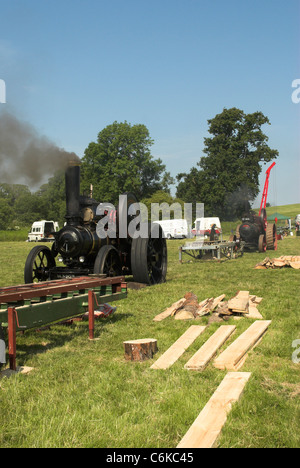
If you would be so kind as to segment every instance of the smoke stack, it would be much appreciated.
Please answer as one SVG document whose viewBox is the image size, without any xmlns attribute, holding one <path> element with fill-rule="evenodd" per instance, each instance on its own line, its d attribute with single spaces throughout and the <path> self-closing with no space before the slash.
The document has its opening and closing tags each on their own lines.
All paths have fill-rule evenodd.
<svg viewBox="0 0 300 468">
<path fill-rule="evenodd" d="M 65 173 L 66 197 L 66 216 L 67 224 L 72 225 L 78 224 L 81 220 L 80 211 L 80 166 L 78 162 L 74 161 L 70 161 Z"/>
</svg>

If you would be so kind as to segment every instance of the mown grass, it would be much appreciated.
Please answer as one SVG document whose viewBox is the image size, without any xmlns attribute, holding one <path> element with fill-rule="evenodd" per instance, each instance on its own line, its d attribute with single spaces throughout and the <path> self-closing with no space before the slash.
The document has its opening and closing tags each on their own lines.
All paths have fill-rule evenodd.
<svg viewBox="0 0 300 468">
<path fill-rule="evenodd" d="M 300 337 L 299 310 L 299 271 L 291 269 L 271 270 L 255 270 L 253 266 L 264 258 L 265 254 L 245 253 L 243 257 L 218 263 L 211 261 L 190 261 L 185 255 L 183 264 L 178 263 L 178 248 L 182 241 L 168 241 L 168 274 L 166 283 L 139 290 L 129 290 L 127 299 L 117 302 L 117 312 L 110 318 L 96 322 L 96 341 L 88 341 L 88 323 L 78 322 L 69 327 L 55 326 L 41 332 L 29 331 L 17 337 L 17 360 L 19 364 L 35 368 L 29 375 L 16 375 L 8 379 L 2 379 L 0 385 L 0 447 L 152 447 L 175 447 L 227 373 L 214 368 L 211 364 L 201 373 L 188 371 L 183 368 L 184 364 L 218 327 L 216 323 L 210 325 L 205 331 L 170 369 L 163 371 L 149 369 L 154 360 L 141 363 L 128 362 L 124 360 L 123 341 L 148 337 L 157 339 L 159 350 L 156 359 L 193 323 L 207 324 L 207 316 L 196 322 L 180 321 L 169 318 L 161 322 L 153 322 L 153 317 L 191 290 L 198 295 L 199 300 L 224 293 L 229 298 L 242 288 L 264 298 L 259 309 L 265 319 L 273 320 L 271 326 L 259 346 L 251 352 L 241 370 L 253 373 L 240 402 L 233 407 L 219 441 L 220 447 L 300 447 L 300 364 L 292 363 L 292 342 Z M 2 242 L 0 246 L 0 286 L 23 283 L 23 270 L 26 257 L 32 246 L 27 244 Z M 300 237 L 291 237 L 279 242 L 277 256 L 284 254 L 300 254 Z M 237 321 L 231 319 L 225 323 L 237 325 L 237 330 L 230 342 L 253 322 L 247 318 Z"/>
</svg>

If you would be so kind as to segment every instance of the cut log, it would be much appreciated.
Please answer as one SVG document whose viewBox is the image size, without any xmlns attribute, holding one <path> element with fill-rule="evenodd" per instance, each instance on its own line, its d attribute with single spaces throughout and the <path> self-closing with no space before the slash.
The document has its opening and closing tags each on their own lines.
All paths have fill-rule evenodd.
<svg viewBox="0 0 300 468">
<path fill-rule="evenodd" d="M 227 419 L 227 415 L 230 411 L 233 403 L 238 401 L 251 374 L 244 372 L 240 373 L 234 372 L 229 372 L 225 377 L 217 389 L 201 412 L 185 435 L 177 446 L 177 448 L 211 448 L 215 446 L 216 442 Z"/>
<path fill-rule="evenodd" d="M 185 365 L 184 368 L 191 370 L 196 370 L 200 371 L 204 369 L 212 358 L 214 357 L 218 350 L 226 341 L 232 334 L 235 330 L 237 326 L 231 325 L 221 325 L 217 330 L 205 343 L 191 358 Z"/>
<path fill-rule="evenodd" d="M 245 361 L 248 352 L 252 349 L 258 344 L 270 325 L 272 321 L 256 321 L 243 333 L 222 353 L 216 358 L 214 362 L 214 366 L 219 369 L 226 370 L 237 370 L 241 368 Z"/>
<path fill-rule="evenodd" d="M 194 318 L 195 318 L 197 314 L 198 306 L 199 308 L 198 300 L 197 296 L 191 292 L 187 292 L 184 297 L 186 300 L 182 308 L 186 311 L 192 313 Z"/>
<path fill-rule="evenodd" d="M 184 308 L 176 311 L 175 316 L 174 315 L 175 320 L 194 320 L 195 318 L 194 313 L 193 315 L 192 311 L 187 310 Z"/>
<path fill-rule="evenodd" d="M 206 326 L 191 325 L 186 331 L 163 355 L 159 357 L 157 361 L 150 367 L 153 369 L 167 369 L 177 361 L 185 351 L 195 340 L 199 336 L 206 330 Z"/>
<path fill-rule="evenodd" d="M 124 359 L 134 361 L 144 361 L 152 358 L 154 354 L 158 351 L 157 343 L 157 339 L 142 339 L 138 340 L 127 341 L 123 342 L 125 354 Z"/>
</svg>

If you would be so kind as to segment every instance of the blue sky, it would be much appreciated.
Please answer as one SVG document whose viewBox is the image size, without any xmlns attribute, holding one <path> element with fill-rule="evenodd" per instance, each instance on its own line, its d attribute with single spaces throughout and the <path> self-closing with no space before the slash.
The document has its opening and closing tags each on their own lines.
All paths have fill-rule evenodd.
<svg viewBox="0 0 300 468">
<path fill-rule="evenodd" d="M 207 121 L 226 108 L 237 107 L 248 113 L 260 111 L 270 118 L 271 126 L 264 126 L 270 147 L 279 151 L 279 157 L 270 177 L 269 202 L 273 204 L 300 203 L 299 177 L 300 173 L 300 105 L 292 102 L 292 82 L 300 77 L 300 0 L 51 0 L 0 0 L 0 78 L 6 82 L 6 104 L 0 104 L 0 113 L 6 110 L 29 122 L 58 145 L 81 156 L 89 143 L 96 140 L 98 132 L 114 121 L 145 124 L 155 142 L 151 151 L 155 158 L 160 157 L 173 176 L 181 172 L 187 172 L 200 160 L 208 127 Z M 263 186 L 266 166 L 264 166 L 261 181 Z"/>
</svg>

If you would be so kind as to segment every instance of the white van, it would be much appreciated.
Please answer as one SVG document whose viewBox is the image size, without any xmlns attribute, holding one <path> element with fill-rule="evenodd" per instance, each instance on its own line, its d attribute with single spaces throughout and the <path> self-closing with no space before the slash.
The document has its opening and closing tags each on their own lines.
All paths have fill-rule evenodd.
<svg viewBox="0 0 300 468">
<path fill-rule="evenodd" d="M 32 224 L 31 231 L 28 233 L 28 237 L 27 241 L 30 242 L 37 242 L 54 241 L 53 232 L 57 232 L 59 230 L 59 226 L 57 222 L 51 221 L 42 220 L 40 221 L 35 222 Z"/>
<path fill-rule="evenodd" d="M 185 219 L 167 219 L 169 220 L 165 220 L 155 221 L 153 222 L 159 224 L 162 228 L 165 238 L 169 239 L 174 238 L 181 238 L 188 237 L 188 227 L 187 220 Z"/>
<path fill-rule="evenodd" d="M 222 230 L 221 229 L 221 225 L 220 221 L 218 217 L 206 217 L 208 218 L 202 217 L 204 218 L 197 218 L 195 221 L 194 226 L 192 230 L 192 234 L 194 235 L 201 236 L 209 236 L 211 232 L 211 228 L 214 224 L 215 226 L 215 233 L 217 234 L 221 234 Z"/>
</svg>

